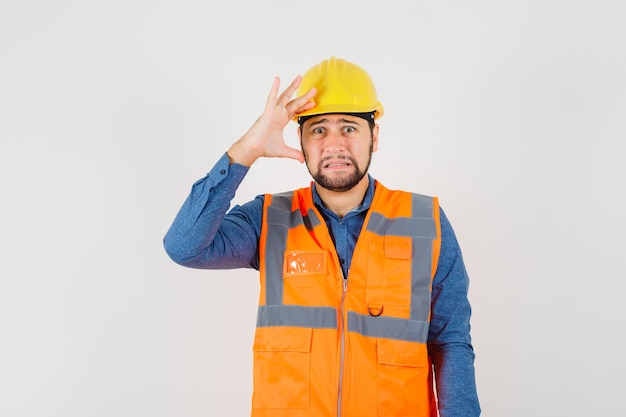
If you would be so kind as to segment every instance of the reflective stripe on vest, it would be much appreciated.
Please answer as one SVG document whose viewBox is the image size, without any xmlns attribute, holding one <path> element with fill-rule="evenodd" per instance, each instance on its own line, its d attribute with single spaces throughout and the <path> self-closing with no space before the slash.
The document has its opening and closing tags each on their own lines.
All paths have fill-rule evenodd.
<svg viewBox="0 0 626 417">
<path fill-rule="evenodd" d="M 282 276 L 283 272 L 282 267 L 288 229 L 292 229 L 299 225 L 304 224 L 309 231 L 321 223 L 311 209 L 307 216 L 302 216 L 299 211 L 292 211 L 293 192 L 287 192 L 285 193 L 273 195 L 271 205 L 267 210 L 267 219 L 266 219 L 268 230 L 267 234 L 265 264 L 267 267 L 266 274 L 268 278 L 266 282 L 267 287 L 265 305 L 278 305 L 282 304 Z"/>
<path fill-rule="evenodd" d="M 412 237 L 412 279 L 411 320 L 418 321 L 412 327 L 426 327 L 418 333 L 422 336 L 417 340 L 425 343 L 427 339 L 430 310 L 431 290 L 431 274 L 432 266 L 424 262 L 418 262 L 420 256 L 432 260 L 432 240 L 437 239 L 437 230 L 433 216 L 433 199 L 422 195 L 413 194 L 412 200 L 412 218 L 402 218 L 388 219 L 377 213 L 373 212 L 367 225 L 367 230 L 380 235 L 390 235 Z M 416 340 L 408 338 L 399 337 L 400 340 Z"/>
<path fill-rule="evenodd" d="M 428 335 L 430 310 L 433 250 L 433 241 L 439 238 L 437 224 L 433 214 L 435 210 L 433 198 L 412 193 L 411 216 L 387 218 L 372 206 L 363 229 L 380 236 L 407 237 L 411 239 L 411 286 L 410 315 L 408 319 L 395 317 L 375 316 L 348 311 L 348 330 L 365 336 L 426 343 Z M 330 306 L 283 305 L 285 254 L 289 230 L 304 226 L 311 236 L 318 234 L 328 235 L 325 223 L 318 216 L 313 208 L 312 199 L 305 202 L 294 202 L 294 192 L 271 195 L 271 202 L 267 209 L 265 221 L 267 229 L 265 241 L 261 243 L 264 247 L 265 283 L 265 297 L 258 310 L 257 327 L 278 326 L 289 326 L 315 328 L 337 328 L 338 323 L 336 307 Z M 321 247 L 321 249 L 328 250 L 333 248 Z M 305 193 L 311 194 L 308 188 Z"/>
</svg>

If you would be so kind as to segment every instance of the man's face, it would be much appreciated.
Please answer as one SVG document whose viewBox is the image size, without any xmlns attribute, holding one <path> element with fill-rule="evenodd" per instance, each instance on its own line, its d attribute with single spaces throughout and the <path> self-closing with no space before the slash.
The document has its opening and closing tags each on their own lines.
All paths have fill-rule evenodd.
<svg viewBox="0 0 626 417">
<path fill-rule="evenodd" d="M 378 139 L 378 126 L 376 125 L 371 133 L 368 122 L 360 117 L 342 114 L 326 114 L 313 117 L 305 121 L 300 132 L 301 144 L 308 170 L 318 185 L 331 191 L 349 191 L 363 179 L 368 170 L 373 152 L 377 151 Z"/>
</svg>

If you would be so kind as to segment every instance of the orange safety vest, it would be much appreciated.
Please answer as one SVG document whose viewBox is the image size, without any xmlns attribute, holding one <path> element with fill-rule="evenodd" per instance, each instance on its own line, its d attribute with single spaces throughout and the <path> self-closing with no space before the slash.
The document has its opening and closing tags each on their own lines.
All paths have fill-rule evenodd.
<svg viewBox="0 0 626 417">
<path fill-rule="evenodd" d="M 430 319 L 432 279 L 436 270 L 440 247 L 439 205 L 437 199 L 401 191 L 390 191 L 377 182 L 373 199 L 355 248 L 348 276 L 344 279 L 332 240 L 322 216 L 314 205 L 311 187 L 265 197 L 260 245 L 260 298 L 254 346 L 254 366 L 253 417 L 393 417 L 437 417 L 431 364 L 426 345 Z"/>
</svg>

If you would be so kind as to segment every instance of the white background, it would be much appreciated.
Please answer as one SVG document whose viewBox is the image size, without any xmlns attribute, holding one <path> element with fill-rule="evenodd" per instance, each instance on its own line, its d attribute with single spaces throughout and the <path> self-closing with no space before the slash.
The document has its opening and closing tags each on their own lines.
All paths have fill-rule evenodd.
<svg viewBox="0 0 626 417">
<path fill-rule="evenodd" d="M 386 110 L 371 173 L 387 186 L 438 196 L 455 228 L 470 275 L 477 376 L 483 416 L 626 416 L 623 391 L 626 386 L 624 281 L 625 215 L 623 144 L 626 134 L 626 7 L 622 1 L 327 1 L 196 1 L 190 0 L 0 1 L 0 415 L 9 417 L 244 416 L 250 412 L 252 342 L 258 289 L 256 271 L 195 271 L 175 265 L 162 249 L 162 238 L 191 187 L 259 115 L 275 74 L 286 82 L 332 54 L 362 65 L 372 76 Z M 241 203 L 260 193 L 281 191 L 308 184 L 306 168 L 291 160 L 263 160 L 253 167 L 235 199 Z M 296 147 L 295 124 L 285 130 L 289 143 Z"/>
</svg>

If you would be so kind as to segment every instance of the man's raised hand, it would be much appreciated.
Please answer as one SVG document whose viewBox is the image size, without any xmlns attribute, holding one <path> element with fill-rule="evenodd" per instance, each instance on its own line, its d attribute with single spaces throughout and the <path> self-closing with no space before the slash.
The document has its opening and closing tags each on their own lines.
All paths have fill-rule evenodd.
<svg viewBox="0 0 626 417">
<path fill-rule="evenodd" d="M 250 167 L 254 161 L 260 157 L 280 157 L 296 159 L 302 163 L 304 159 L 302 152 L 298 149 L 287 146 L 285 142 L 283 132 L 290 120 L 298 114 L 312 108 L 315 104 L 312 99 L 317 91 L 313 88 L 303 95 L 290 100 L 303 79 L 298 75 L 285 90 L 279 96 L 280 79 L 275 77 L 262 114 L 242 137 L 230 147 L 227 153 L 231 161 Z"/>
</svg>

